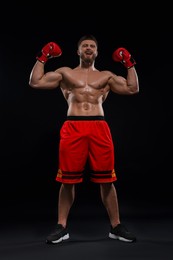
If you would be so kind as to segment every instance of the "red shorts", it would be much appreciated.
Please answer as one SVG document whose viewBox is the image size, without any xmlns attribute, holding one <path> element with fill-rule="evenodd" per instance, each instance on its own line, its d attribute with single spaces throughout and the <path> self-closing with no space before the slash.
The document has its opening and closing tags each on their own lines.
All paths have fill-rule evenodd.
<svg viewBox="0 0 173 260">
<path fill-rule="evenodd" d="M 62 183 L 67 183 L 72 184 L 81 183 L 83 180 L 83 174 L 87 160 L 89 163 L 90 171 L 90 181 L 97 183 L 109 183 L 117 180 L 114 168 L 114 147 L 112 138 L 109 127 L 107 123 L 102 116 L 83 116 L 85 117 L 77 116 L 69 116 L 64 123 L 60 131 L 59 156 L 59 167 L 57 175 L 56 180 Z"/>
</svg>

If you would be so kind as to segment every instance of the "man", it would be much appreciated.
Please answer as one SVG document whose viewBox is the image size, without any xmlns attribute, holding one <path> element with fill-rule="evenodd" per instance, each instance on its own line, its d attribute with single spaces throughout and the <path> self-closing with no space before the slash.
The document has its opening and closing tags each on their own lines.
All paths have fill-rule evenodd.
<svg viewBox="0 0 173 260">
<path fill-rule="evenodd" d="M 59 167 L 56 179 L 61 185 L 59 193 L 58 218 L 56 228 L 46 239 L 46 243 L 58 243 L 69 238 L 67 226 L 67 221 L 69 213 L 75 198 L 75 184 L 83 182 L 83 173 L 87 159 L 91 170 L 91 181 L 99 184 L 102 202 L 106 209 L 110 220 L 110 228 L 109 237 L 113 239 L 117 239 L 128 242 L 132 242 L 136 241 L 136 237 L 132 234 L 121 224 L 116 190 L 114 183 L 117 179 L 114 167 L 114 146 L 109 127 L 104 118 L 104 113 L 102 105 L 110 90 L 117 94 L 132 95 L 138 93 L 139 89 L 138 77 L 135 68 L 136 63 L 129 52 L 125 48 L 121 47 L 114 51 L 112 57 L 114 61 L 122 63 L 127 70 L 127 78 L 117 75 L 109 71 L 100 71 L 95 68 L 95 60 L 98 54 L 98 43 L 96 39 L 93 35 L 86 35 L 79 39 L 77 53 L 79 57 L 79 65 L 74 69 L 67 67 L 61 67 L 53 71 L 45 72 L 44 68 L 46 63 L 50 58 L 59 57 L 62 53 L 61 47 L 54 42 L 50 42 L 43 47 L 40 53 L 36 58 L 36 62 L 32 69 L 29 81 L 30 86 L 37 89 L 53 89 L 59 87 L 62 91 L 64 97 L 68 104 L 67 118 L 60 131 L 59 158 Z"/>
</svg>

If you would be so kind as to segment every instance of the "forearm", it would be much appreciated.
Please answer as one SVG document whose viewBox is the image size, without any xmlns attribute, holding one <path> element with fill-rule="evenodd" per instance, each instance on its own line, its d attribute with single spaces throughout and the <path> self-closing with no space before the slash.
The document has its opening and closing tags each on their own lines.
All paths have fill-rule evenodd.
<svg viewBox="0 0 173 260">
<path fill-rule="evenodd" d="M 29 79 L 29 85 L 34 88 L 47 89 L 51 89 L 55 88 L 60 85 L 59 84 L 62 78 L 62 76 L 61 74 L 57 72 L 53 72 L 53 71 L 45 73 L 44 67 L 48 60 L 49 59 L 57 57 L 59 57 L 62 53 L 61 49 L 58 44 L 57 44 L 53 42 L 50 42 L 44 46 L 41 51 L 36 57 L 37 60 L 31 71 Z"/>
<path fill-rule="evenodd" d="M 127 70 L 127 75 L 126 79 L 121 77 L 117 77 L 117 84 L 115 84 L 112 88 L 113 91 L 122 94 L 134 94 L 139 92 L 139 87 L 138 76 L 135 68 L 136 62 L 131 55 L 125 48 L 121 47 L 120 47 L 113 52 L 113 60 L 117 62 L 121 62 Z"/>
<path fill-rule="evenodd" d="M 44 75 L 44 64 L 39 61 L 36 61 L 36 62 L 31 72 L 29 80 L 29 84 L 31 87 L 35 87 L 37 86 Z"/>
<path fill-rule="evenodd" d="M 128 69 L 127 70 L 127 85 L 130 90 L 131 93 L 138 93 L 139 91 L 139 85 L 138 76 L 135 68 L 134 66 Z"/>
</svg>

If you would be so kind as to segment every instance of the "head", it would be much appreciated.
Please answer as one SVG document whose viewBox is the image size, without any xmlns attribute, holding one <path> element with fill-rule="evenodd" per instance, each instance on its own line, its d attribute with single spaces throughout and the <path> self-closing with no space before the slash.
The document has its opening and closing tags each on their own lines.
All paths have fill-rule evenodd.
<svg viewBox="0 0 173 260">
<path fill-rule="evenodd" d="M 94 41 L 98 49 L 98 43 L 96 38 L 91 34 L 88 34 L 83 36 L 79 39 L 78 43 L 77 47 L 78 45 L 78 49 L 80 45 L 83 41 L 87 40 L 91 40 Z"/>
<path fill-rule="evenodd" d="M 81 60 L 86 63 L 93 63 L 98 54 L 98 43 L 96 39 L 93 35 L 89 34 L 90 35 L 85 35 L 79 39 L 77 47 L 79 47 L 78 48 L 77 52 L 80 57 Z"/>
</svg>

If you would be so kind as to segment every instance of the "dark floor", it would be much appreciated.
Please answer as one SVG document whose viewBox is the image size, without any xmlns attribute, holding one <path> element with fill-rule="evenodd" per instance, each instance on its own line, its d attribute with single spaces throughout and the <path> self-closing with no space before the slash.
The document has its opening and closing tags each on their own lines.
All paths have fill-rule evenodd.
<svg viewBox="0 0 173 260">
<path fill-rule="evenodd" d="M 31 260 L 72 259 L 89 260 L 93 259 L 104 260 L 115 259 L 119 260 L 123 259 L 142 260 L 173 260 L 173 219 L 172 208 L 169 204 L 159 205 L 142 201 L 134 201 L 126 202 L 120 200 L 121 221 L 129 230 L 135 234 L 137 238 L 137 242 L 133 243 L 122 242 L 115 240 L 108 239 L 109 227 L 109 223 L 104 209 L 101 204 L 95 204 L 91 201 L 90 206 L 88 202 L 80 204 L 74 204 L 69 219 L 70 240 L 56 245 L 49 245 L 45 243 L 45 239 L 48 234 L 54 227 L 56 220 L 56 213 L 55 201 L 51 205 L 49 200 L 44 201 L 30 202 L 16 204 L 9 201 L 3 208 L 3 216 L 0 227 L 0 260 Z"/>
</svg>

